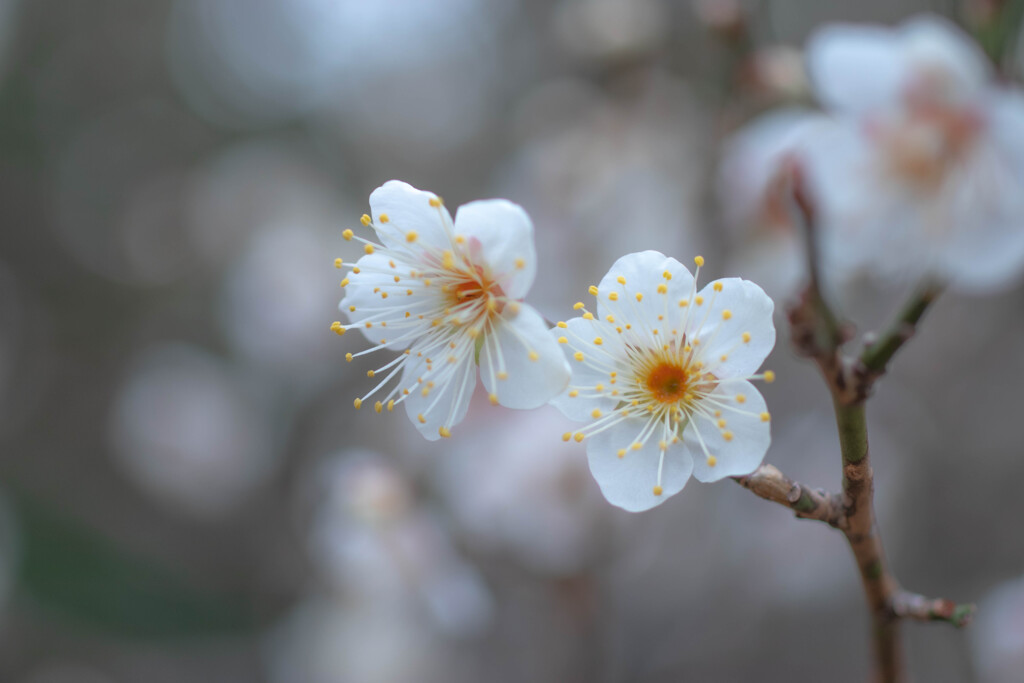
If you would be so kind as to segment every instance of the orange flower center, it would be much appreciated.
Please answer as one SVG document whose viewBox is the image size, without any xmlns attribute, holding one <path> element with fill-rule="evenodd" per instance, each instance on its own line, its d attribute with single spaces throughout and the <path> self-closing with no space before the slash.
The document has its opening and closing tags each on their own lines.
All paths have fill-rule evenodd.
<svg viewBox="0 0 1024 683">
<path fill-rule="evenodd" d="M 661 403 L 675 403 L 685 396 L 690 388 L 690 376 L 686 369 L 676 364 L 662 361 L 650 369 L 645 380 L 645 385 L 655 400 Z"/>
</svg>

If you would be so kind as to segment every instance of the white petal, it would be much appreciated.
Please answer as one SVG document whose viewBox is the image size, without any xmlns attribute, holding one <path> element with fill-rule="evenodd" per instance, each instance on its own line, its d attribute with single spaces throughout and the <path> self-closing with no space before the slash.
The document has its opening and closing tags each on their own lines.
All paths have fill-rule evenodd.
<svg viewBox="0 0 1024 683">
<path fill-rule="evenodd" d="M 445 206 L 431 206 L 431 200 L 439 200 L 435 194 L 417 189 L 402 181 L 390 180 L 372 192 L 369 199 L 375 229 L 384 246 L 403 252 L 413 254 L 418 251 L 417 245 L 425 245 L 441 249 L 451 248 L 451 218 Z M 410 233 L 415 233 L 415 241 L 409 242 Z"/>
<path fill-rule="evenodd" d="M 714 406 L 708 405 L 709 410 L 721 410 L 721 418 L 726 421 L 725 429 L 719 427 L 711 418 L 695 416 L 684 432 L 683 444 L 692 457 L 694 477 L 703 482 L 717 481 L 729 476 L 748 474 L 760 465 L 770 444 L 770 422 L 762 419 L 762 414 L 767 412 L 763 397 L 751 383 L 744 381 L 733 381 L 721 386 L 712 396 L 722 405 Z M 704 446 L 716 460 L 714 466 L 709 466 Z M 741 395 L 745 400 L 741 403 L 736 400 Z M 728 432 L 732 439 L 726 440 L 724 435 Z M 700 438 L 694 433 L 695 429 L 700 431 Z"/>
<path fill-rule="evenodd" d="M 716 186 L 720 205 L 725 213 L 729 227 L 738 231 L 777 230 L 791 227 L 790 212 L 770 210 L 777 208 L 788 209 L 788 204 L 781 195 L 783 188 L 776 181 L 786 158 L 795 155 L 805 134 L 828 120 L 821 113 L 798 107 L 789 107 L 773 110 L 754 119 L 725 142 Z"/>
<path fill-rule="evenodd" d="M 989 60 L 976 42 L 949 20 L 933 15 L 922 15 L 911 19 L 900 26 L 902 45 L 906 59 L 916 77 L 933 77 L 938 73 L 944 80 L 941 84 L 944 94 L 954 100 L 966 101 L 974 98 L 992 77 L 992 67 Z"/>
<path fill-rule="evenodd" d="M 394 349 L 405 349 L 412 343 L 407 334 L 411 327 L 421 327 L 425 333 L 429 328 L 429 321 L 418 321 L 414 318 L 406 319 L 405 312 L 422 300 L 424 296 L 434 296 L 433 292 L 426 292 L 416 283 L 413 297 L 407 295 L 408 271 L 403 261 L 395 261 L 396 268 L 390 268 L 389 258 L 379 253 L 375 253 L 361 257 L 356 265 L 360 272 L 350 272 L 344 296 L 339 304 L 339 310 L 346 314 L 351 323 L 362 323 L 371 320 L 371 327 L 360 324 L 359 331 L 371 342 L 378 345 L 381 339 L 390 339 L 384 346 Z M 393 275 L 397 275 L 405 282 L 396 284 Z M 380 322 L 387 322 L 385 327 Z M 350 310 L 353 305 L 356 311 Z"/>
<path fill-rule="evenodd" d="M 1024 218 L 1011 223 L 1004 222 L 986 225 L 981 229 L 958 231 L 950 240 L 942 254 L 941 273 L 958 290 L 979 294 L 994 291 L 1012 284 L 1019 279 L 1024 269 Z"/>
<path fill-rule="evenodd" d="M 536 275 L 537 259 L 533 236 L 533 226 L 529 217 L 521 207 L 504 199 L 476 200 L 460 207 L 457 212 L 455 222 L 455 234 L 466 236 L 472 262 L 491 270 L 485 273 L 500 285 L 506 295 L 514 299 L 523 299 L 531 286 Z"/>
<path fill-rule="evenodd" d="M 564 390 L 570 380 L 570 367 L 559 345 L 541 316 L 530 306 L 521 303 L 518 314 L 512 313 L 509 307 L 491 325 L 480 354 L 480 365 L 483 384 L 488 391 L 497 395 L 499 404 L 510 408 L 527 409 L 540 407 Z M 498 379 L 497 374 L 502 366 L 507 374 L 507 379 Z"/>
<path fill-rule="evenodd" d="M 860 112 L 891 104 L 895 102 L 906 79 L 908 64 L 903 55 L 896 32 L 892 28 L 849 24 L 830 24 L 819 29 L 810 37 L 805 51 L 809 74 L 818 96 L 825 107 L 843 111 Z"/>
<path fill-rule="evenodd" d="M 647 510 L 660 504 L 683 488 L 693 471 L 693 462 L 689 453 L 679 445 L 671 445 L 665 453 L 661 482 L 661 495 L 655 495 L 654 488 L 658 482 L 658 470 L 660 455 L 657 436 L 653 437 L 639 450 L 632 450 L 630 446 L 638 436 L 644 424 L 642 420 L 627 420 L 588 439 L 587 448 L 588 461 L 592 473 L 606 499 L 612 504 L 632 512 Z M 626 448 L 625 456 L 619 459 L 618 451 Z"/>
<path fill-rule="evenodd" d="M 699 296 L 704 302 L 699 306 L 693 305 L 687 331 L 688 337 L 699 341 L 699 354 L 708 371 L 720 378 L 729 377 L 745 377 L 754 373 L 774 347 L 776 334 L 773 321 L 774 303 L 760 287 L 749 281 L 738 278 L 724 278 L 705 285 Z M 749 333 L 749 341 L 744 342 L 744 333 Z M 716 284 L 721 284 L 721 291 L 715 291 Z"/>
<path fill-rule="evenodd" d="M 616 261 L 598 285 L 597 304 L 597 315 L 603 321 L 610 313 L 618 322 L 629 323 L 635 328 L 649 330 L 668 327 L 674 316 L 678 316 L 680 300 L 687 299 L 693 294 L 694 279 L 688 269 L 675 259 L 653 250 L 626 254 Z M 613 294 L 619 298 L 613 301 L 608 297 Z M 657 291 L 662 284 L 664 292 Z M 619 283 L 619 278 L 623 279 L 625 284 Z M 636 300 L 639 293 L 641 300 Z M 667 272 L 671 277 L 665 278 Z"/>
<path fill-rule="evenodd" d="M 403 373 L 402 386 L 409 389 L 410 393 L 404 400 L 407 414 L 414 425 L 427 440 L 440 439 L 440 427 L 452 428 L 465 417 L 476 382 L 476 369 L 472 354 L 467 354 L 450 364 L 444 358 L 446 344 L 436 345 L 431 349 L 414 346 Z M 434 387 L 424 396 L 422 392 L 429 381 L 434 381 Z M 433 371 L 427 371 L 426 357 L 431 357 Z M 443 372 L 448 379 L 440 378 Z"/>
<path fill-rule="evenodd" d="M 570 419 L 582 421 L 593 420 L 592 413 L 596 408 L 603 413 L 610 412 L 619 403 L 619 399 L 610 395 L 615 386 L 611 384 L 611 371 L 620 372 L 627 366 L 621 344 L 613 327 L 608 323 L 574 317 L 566 322 L 567 328 L 555 328 L 550 331 L 552 339 L 566 338 L 568 343 L 560 345 L 572 372 L 569 388 L 578 392 L 577 396 L 571 396 L 568 389 L 552 399 L 551 403 L 560 409 Z M 604 342 L 600 348 L 592 343 L 598 336 Z M 583 353 L 583 361 L 577 360 L 573 355 L 578 351 Z M 599 386 L 603 387 L 599 393 L 595 388 Z"/>
</svg>

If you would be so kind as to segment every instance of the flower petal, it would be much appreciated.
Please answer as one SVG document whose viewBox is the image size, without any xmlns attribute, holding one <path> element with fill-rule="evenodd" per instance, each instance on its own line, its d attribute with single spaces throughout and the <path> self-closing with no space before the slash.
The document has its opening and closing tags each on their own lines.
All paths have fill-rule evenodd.
<svg viewBox="0 0 1024 683">
<path fill-rule="evenodd" d="M 738 278 L 724 278 L 710 283 L 703 288 L 697 299 L 703 304 L 694 306 L 687 327 L 687 336 L 699 342 L 701 358 L 705 364 L 706 370 L 720 378 L 731 377 L 746 377 L 754 373 L 774 347 L 776 334 L 773 321 L 774 303 L 757 284 Z"/>
<path fill-rule="evenodd" d="M 937 74 L 943 79 L 940 84 L 943 95 L 962 102 L 973 99 L 992 77 L 993 70 L 990 61 L 977 43 L 951 21 L 935 15 L 921 15 L 904 22 L 899 28 L 905 60 L 918 78 L 934 78 Z"/>
<path fill-rule="evenodd" d="M 738 380 L 722 384 L 712 395 L 713 405 L 707 402 L 704 406 L 713 411 L 721 411 L 721 418 L 695 416 L 684 432 L 683 445 L 692 457 L 694 477 L 703 482 L 713 482 L 729 476 L 748 474 L 760 465 L 770 444 L 770 422 L 767 418 L 766 404 L 759 391 L 750 382 Z M 708 453 L 715 457 L 715 464 L 711 467 L 707 458 Z M 718 419 L 726 420 L 724 428 L 718 426 Z M 693 430 L 700 430 L 699 438 Z"/>
<path fill-rule="evenodd" d="M 614 387 L 611 383 L 611 372 L 622 373 L 618 358 L 623 358 L 621 343 L 613 326 L 605 322 L 574 317 L 566 322 L 566 328 L 555 328 L 550 331 L 551 339 L 566 338 L 568 342 L 560 345 L 572 371 L 572 377 L 568 388 L 550 401 L 572 420 L 588 421 L 593 419 L 592 414 L 596 408 L 605 414 L 615 408 L 621 399 L 611 396 Z M 602 348 L 598 349 L 592 342 L 599 336 L 602 340 Z M 582 354 L 582 362 L 574 355 L 578 352 Z M 578 395 L 571 395 L 574 389 Z"/>
<path fill-rule="evenodd" d="M 535 277 L 537 264 L 533 235 L 533 224 L 524 210 L 518 205 L 503 199 L 491 199 L 471 202 L 461 206 L 456 213 L 454 233 L 467 238 L 472 261 L 491 269 L 489 275 L 499 284 L 506 295 L 514 299 L 522 299 L 531 287 Z"/>
<path fill-rule="evenodd" d="M 597 313 L 600 320 L 605 320 L 607 315 L 630 322 L 634 327 L 644 328 L 648 331 L 660 328 L 668 328 L 672 320 L 678 318 L 680 301 L 688 299 L 693 294 L 694 280 L 688 269 L 675 259 L 653 250 L 626 254 L 615 262 L 597 287 Z"/>
<path fill-rule="evenodd" d="M 484 386 L 490 392 L 496 394 L 500 404 L 509 408 L 528 409 L 540 407 L 564 390 L 570 379 L 570 367 L 556 340 L 551 335 L 548 327 L 536 309 L 520 303 L 518 314 L 512 312 L 507 305 L 501 316 L 491 322 L 480 355 L 480 364 Z M 500 379 L 498 374 L 502 367 L 507 374 L 507 379 Z"/>
<path fill-rule="evenodd" d="M 658 469 L 661 456 L 657 438 L 649 439 L 641 449 L 635 451 L 631 447 L 644 425 L 642 420 L 628 419 L 588 439 L 587 454 L 591 472 L 608 502 L 628 511 L 637 512 L 653 508 L 683 489 L 693 470 L 693 462 L 689 453 L 679 445 L 670 445 L 665 453 L 662 471 L 660 495 L 655 495 L 654 488 L 658 482 Z M 618 454 L 621 449 L 627 451 L 621 459 Z"/>
<path fill-rule="evenodd" d="M 444 427 L 450 429 L 465 417 L 476 382 L 476 370 L 472 353 L 466 354 L 449 364 L 443 356 L 447 344 L 436 344 L 432 347 L 416 346 L 412 347 L 409 360 L 403 372 L 402 383 L 410 392 L 404 401 L 407 414 L 414 425 L 427 440 L 436 440 L 440 438 L 440 429 Z M 432 362 L 428 367 L 427 358 L 431 358 Z"/>
<path fill-rule="evenodd" d="M 391 180 L 374 190 L 369 199 L 374 227 L 383 245 L 401 252 L 411 253 L 419 248 L 414 245 L 424 245 L 438 249 L 451 249 L 451 218 L 446 208 L 439 204 L 438 196 L 430 192 L 419 190 L 402 181 Z M 439 205 L 432 206 L 432 200 Z"/>
<path fill-rule="evenodd" d="M 851 24 L 831 24 L 818 29 L 810 38 L 805 49 L 808 71 L 818 97 L 825 107 L 852 112 L 860 112 L 889 104 L 895 101 L 907 77 L 907 62 L 903 59 L 897 34 L 892 28 Z"/>
</svg>

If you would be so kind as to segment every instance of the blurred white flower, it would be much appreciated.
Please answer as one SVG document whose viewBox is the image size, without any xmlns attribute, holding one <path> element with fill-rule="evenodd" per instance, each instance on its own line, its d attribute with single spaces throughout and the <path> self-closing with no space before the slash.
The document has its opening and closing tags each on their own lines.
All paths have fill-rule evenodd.
<svg viewBox="0 0 1024 683">
<path fill-rule="evenodd" d="M 347 289 L 339 307 L 352 321 L 347 325 L 336 322 L 331 328 L 340 334 L 358 328 L 375 346 L 348 358 L 387 348 L 405 352 L 367 375 L 385 374 L 383 380 L 355 403 L 357 409 L 402 371 L 401 379 L 374 405 L 377 412 L 403 402 L 413 424 L 429 440 L 450 436 L 450 429 L 464 418 L 476 381 L 477 363 L 492 403 L 514 408 L 538 408 L 567 385 L 570 370 L 541 315 L 521 301 L 534 281 L 537 265 L 532 223 L 521 207 L 505 200 L 479 200 L 460 207 L 454 221 L 437 196 L 399 181 L 390 181 L 372 193 L 370 201 L 373 217 L 363 216 L 363 225 L 373 228 L 382 245 L 360 238 L 366 252 L 342 283 Z M 353 231 L 345 230 L 345 239 L 354 239 Z"/>
<path fill-rule="evenodd" d="M 130 373 L 119 391 L 112 410 L 110 436 L 117 461 L 127 475 L 163 503 L 183 512 L 203 517 L 227 514 L 272 474 L 276 461 L 271 430 L 251 391 L 223 363 L 203 351 L 183 345 L 168 345 L 150 349 L 130 367 Z"/>
<path fill-rule="evenodd" d="M 895 28 L 843 25 L 826 26 L 812 37 L 807 48 L 808 67 L 820 101 L 839 118 L 839 125 L 821 134 L 807 150 L 811 177 L 822 200 L 823 220 L 828 229 L 823 242 L 829 260 L 843 269 L 865 268 L 881 276 L 901 281 L 932 277 L 951 282 L 960 289 L 978 291 L 1006 285 L 1024 266 L 1024 131 L 1024 97 L 1018 90 L 998 85 L 982 50 L 953 25 L 937 17 L 921 16 Z"/>
<path fill-rule="evenodd" d="M 608 510 L 590 479 L 584 462 L 571 444 L 549 443 L 550 434 L 562 431 L 566 419 L 551 407 L 496 415 L 480 402 L 470 406 L 470 419 L 460 440 L 447 449 L 435 471 L 440 490 L 461 530 L 482 551 L 509 557 L 530 570 L 552 575 L 568 575 L 585 570 L 598 552 L 602 533 L 608 530 L 602 513 Z"/>
<path fill-rule="evenodd" d="M 773 303 L 756 284 L 737 278 L 719 279 L 697 292 L 695 278 L 679 261 L 652 250 L 622 256 L 590 293 L 597 298 L 596 316 L 577 303 L 575 308 L 585 312 L 552 331 L 574 362 L 570 388 L 553 401 L 570 419 L 593 422 L 574 434 L 566 433 L 563 440 L 590 438 L 587 450 L 591 470 L 608 501 L 631 512 L 652 508 L 682 489 L 691 474 L 705 483 L 754 470 L 760 463 L 770 443 L 769 415 L 761 395 L 748 379 L 774 379 L 773 372 L 753 375 L 774 346 Z M 704 260 L 697 256 L 698 271 Z"/>
<path fill-rule="evenodd" d="M 980 683 L 1019 683 L 1024 669 L 1024 577 L 1000 584 L 980 602 L 975 619 L 970 628 L 971 642 Z"/>
<path fill-rule="evenodd" d="M 492 597 L 478 572 L 459 555 L 444 525 L 418 504 L 409 482 L 381 457 L 372 452 L 355 450 L 323 462 L 315 472 L 316 504 L 311 530 L 310 549 L 313 558 L 331 584 L 354 603 L 364 603 L 378 611 L 420 609 L 443 634 L 462 638 L 478 635 L 490 622 L 494 607 Z"/>
<path fill-rule="evenodd" d="M 788 108 L 771 111 L 756 118 L 728 139 L 724 145 L 717 183 L 717 191 L 726 224 L 736 236 L 737 244 L 729 270 L 746 273 L 760 284 L 775 301 L 793 294 L 806 275 L 802 229 L 794 221 L 787 165 L 798 157 L 801 144 L 808 134 L 825 124 L 823 115 L 801 108 Z"/>
</svg>

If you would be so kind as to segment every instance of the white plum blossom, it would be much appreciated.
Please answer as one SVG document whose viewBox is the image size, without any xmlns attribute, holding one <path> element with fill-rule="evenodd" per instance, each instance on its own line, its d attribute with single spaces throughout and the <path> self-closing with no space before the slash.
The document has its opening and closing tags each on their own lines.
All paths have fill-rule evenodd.
<svg viewBox="0 0 1024 683">
<path fill-rule="evenodd" d="M 1018 89 L 999 84 L 987 59 L 978 46 L 950 22 L 923 15 L 894 28 L 840 24 L 825 27 L 812 36 L 807 49 L 808 70 L 820 101 L 839 123 L 804 148 L 810 177 L 822 204 L 823 246 L 833 266 L 848 270 L 864 269 L 886 278 L 901 281 L 929 278 L 947 282 L 962 290 L 981 291 L 1005 285 L 1024 268 L 1024 134 L 1024 97 Z"/>
<path fill-rule="evenodd" d="M 370 195 L 371 214 L 360 221 L 375 233 L 380 243 L 344 231 L 345 239 L 363 241 L 365 252 L 341 283 L 347 290 L 339 306 L 351 323 L 335 322 L 331 328 L 339 334 L 357 328 L 376 346 L 347 356 L 347 360 L 382 349 L 401 351 L 400 355 L 366 374 L 382 378 L 367 394 L 355 400 L 355 408 L 380 393 L 374 407 L 378 413 L 402 403 L 414 425 L 429 440 L 450 436 L 451 428 L 463 419 L 476 383 L 477 363 L 492 404 L 524 409 L 539 407 L 565 388 L 571 371 L 539 312 L 521 301 L 533 282 L 537 266 L 532 223 L 521 207 L 503 199 L 473 201 L 458 208 L 454 222 L 438 196 L 392 179 Z"/>
<path fill-rule="evenodd" d="M 770 418 L 763 398 L 749 379 L 774 380 L 774 373 L 754 374 L 774 345 L 773 302 L 756 284 L 737 278 L 718 279 L 697 292 L 695 277 L 678 261 L 653 250 L 622 256 L 590 293 L 597 298 L 596 311 L 590 313 L 581 301 L 575 307 L 583 316 L 559 323 L 552 332 L 572 360 L 573 374 L 568 390 L 553 401 L 570 419 L 590 422 L 580 430 L 563 435 L 564 440 L 586 441 L 590 469 L 608 502 L 630 511 L 648 510 L 682 489 L 691 475 L 704 483 L 753 471 L 761 462 L 770 442 Z M 698 271 L 704 260 L 697 256 Z"/>
</svg>

